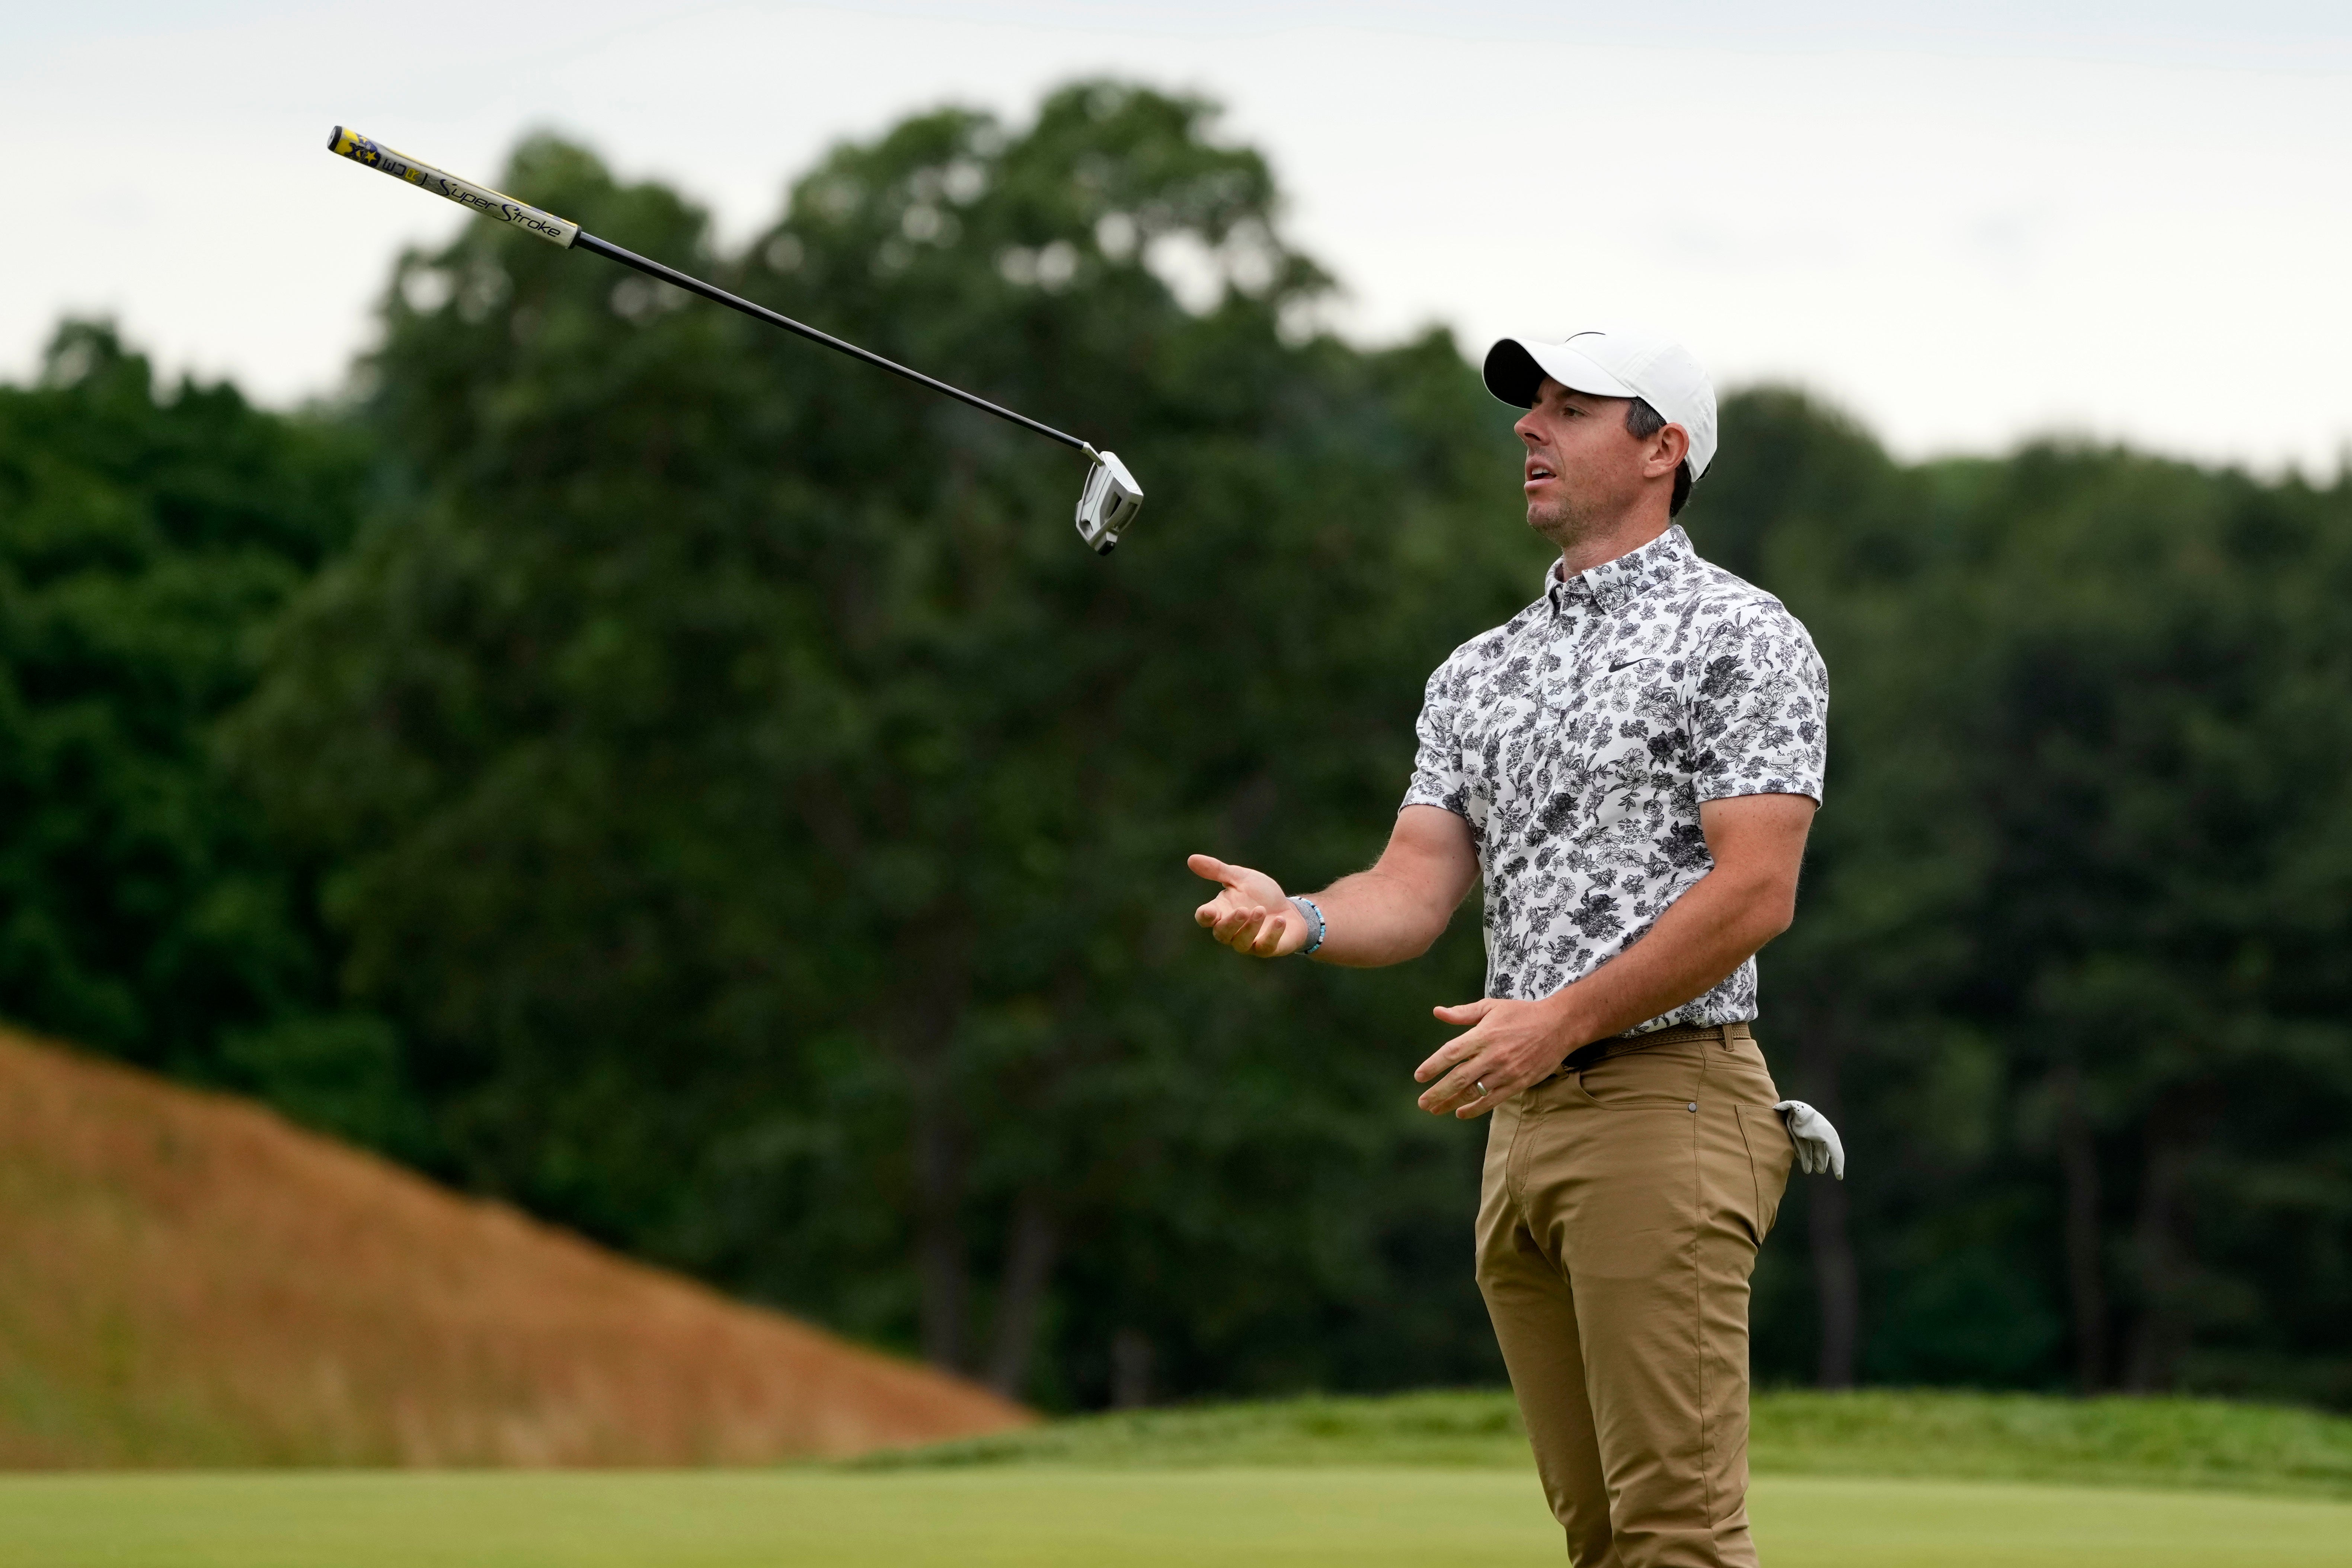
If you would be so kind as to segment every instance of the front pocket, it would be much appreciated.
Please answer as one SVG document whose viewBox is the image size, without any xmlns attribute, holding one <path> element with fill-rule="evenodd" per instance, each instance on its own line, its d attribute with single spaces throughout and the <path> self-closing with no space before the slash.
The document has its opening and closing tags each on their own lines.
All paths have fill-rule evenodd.
<svg viewBox="0 0 2352 1568">
<path fill-rule="evenodd" d="M 1585 1099 L 1604 1108 L 1657 1107 L 1669 1104 L 1685 1106 L 1699 1100 L 1706 1062 L 1704 1044 L 1679 1042 L 1622 1053 L 1608 1058 L 1577 1073 L 1577 1081 Z"/>
</svg>

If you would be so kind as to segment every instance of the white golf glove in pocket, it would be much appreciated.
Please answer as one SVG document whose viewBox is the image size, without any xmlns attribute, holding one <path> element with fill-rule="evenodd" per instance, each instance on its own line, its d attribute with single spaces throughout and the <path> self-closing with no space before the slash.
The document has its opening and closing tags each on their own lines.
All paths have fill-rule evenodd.
<svg viewBox="0 0 2352 1568">
<path fill-rule="evenodd" d="M 1829 1173 L 1842 1182 L 1844 1174 L 1845 1159 L 1841 1139 L 1831 1121 L 1812 1107 L 1801 1100 L 1783 1100 L 1772 1108 L 1781 1114 L 1793 1144 L 1800 1170 L 1808 1174 Z"/>
</svg>

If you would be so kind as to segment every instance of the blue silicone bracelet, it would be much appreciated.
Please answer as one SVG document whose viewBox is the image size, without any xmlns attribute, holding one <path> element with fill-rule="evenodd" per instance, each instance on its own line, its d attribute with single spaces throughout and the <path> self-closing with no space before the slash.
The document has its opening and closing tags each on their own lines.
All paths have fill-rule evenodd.
<svg viewBox="0 0 2352 1568">
<path fill-rule="evenodd" d="M 1318 906 L 1310 899 L 1304 896 L 1293 896 L 1290 900 L 1310 922 L 1311 933 L 1307 945 L 1299 951 L 1301 956 L 1311 956 L 1323 944 L 1327 931 L 1326 921 Z"/>
</svg>

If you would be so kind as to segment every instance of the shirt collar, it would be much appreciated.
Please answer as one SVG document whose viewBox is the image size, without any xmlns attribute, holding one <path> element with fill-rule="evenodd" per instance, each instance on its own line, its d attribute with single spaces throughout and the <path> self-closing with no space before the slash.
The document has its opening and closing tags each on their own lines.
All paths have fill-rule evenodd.
<svg viewBox="0 0 2352 1568">
<path fill-rule="evenodd" d="M 1563 580 L 1560 562 L 1556 560 L 1546 573 L 1547 594 L 1556 615 L 1580 604 L 1591 604 L 1604 614 L 1612 614 L 1654 588 L 1668 583 L 1699 562 L 1694 547 L 1680 524 L 1672 524 L 1665 532 L 1631 552 Z"/>
</svg>

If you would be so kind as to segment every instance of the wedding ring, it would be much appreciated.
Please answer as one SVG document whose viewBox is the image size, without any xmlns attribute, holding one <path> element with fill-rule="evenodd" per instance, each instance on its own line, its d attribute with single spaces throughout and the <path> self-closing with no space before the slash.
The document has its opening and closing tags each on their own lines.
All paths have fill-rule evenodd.
<svg viewBox="0 0 2352 1568">
<path fill-rule="evenodd" d="M 1482 1079 L 1474 1079 L 1474 1085 L 1478 1091 L 1481 1098 L 1486 1097 L 1488 1092 Z"/>
</svg>

